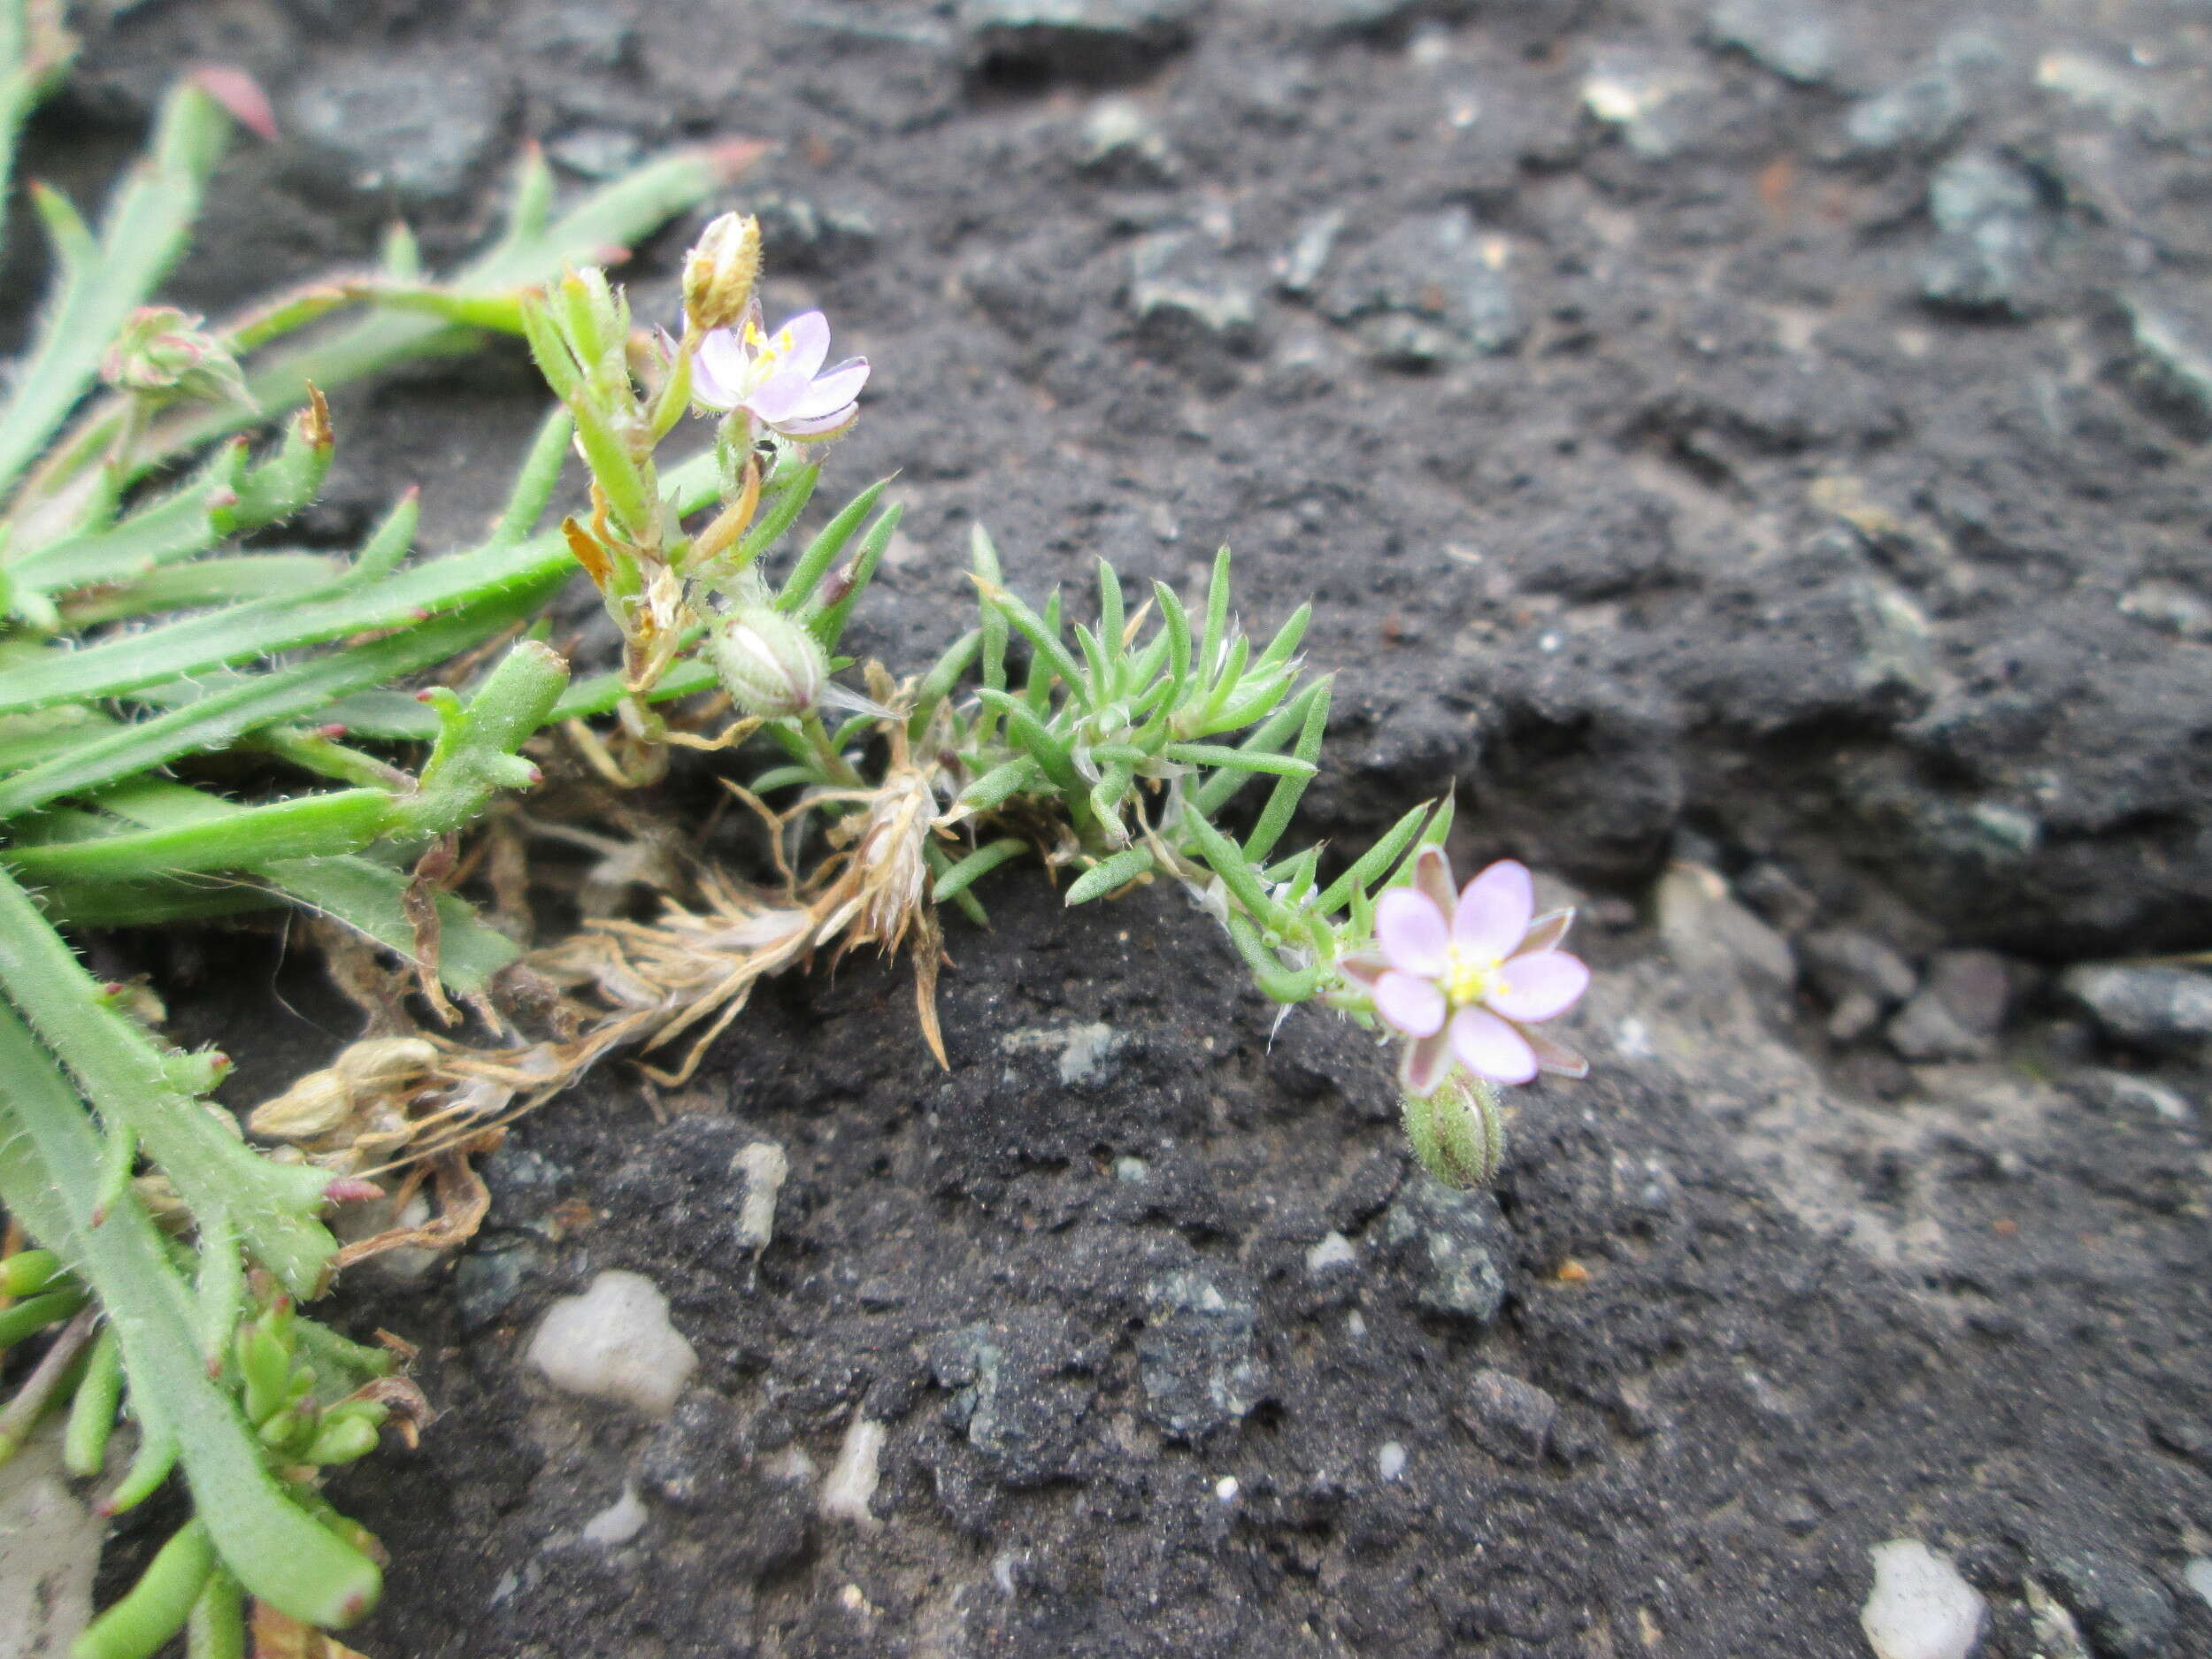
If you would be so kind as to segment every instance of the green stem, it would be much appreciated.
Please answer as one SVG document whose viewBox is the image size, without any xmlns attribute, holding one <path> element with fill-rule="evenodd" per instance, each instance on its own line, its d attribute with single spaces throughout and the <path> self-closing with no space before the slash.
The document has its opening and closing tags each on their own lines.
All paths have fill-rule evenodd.
<svg viewBox="0 0 2212 1659">
<path fill-rule="evenodd" d="M 278 1165 L 257 1155 L 216 1122 L 201 1104 L 174 1089 L 152 1038 L 106 1006 L 96 982 L 12 878 L 0 872 L 0 989 L 74 1075 L 112 1127 L 127 1125 L 196 1213 L 232 1206 L 249 1248 L 295 1295 L 313 1295 L 322 1286 L 336 1244 L 313 1215 L 330 1177 L 311 1167 Z M 96 1184 L 101 1161 L 96 1144 L 86 1153 L 85 1179 Z"/>
<path fill-rule="evenodd" d="M 134 1194 L 94 1225 L 100 1141 L 81 1101 L 28 1027 L 11 1010 L 0 1007 L 0 1072 L 9 1082 L 0 1117 L 0 1200 L 40 1240 L 55 1248 L 96 1292 L 120 1345 L 135 1405 L 157 1398 L 159 1420 L 175 1428 L 200 1526 L 249 1591 L 297 1618 L 326 1626 L 348 1623 L 372 1605 L 381 1582 L 377 1568 L 300 1509 L 269 1474 L 231 1399 L 208 1378 L 194 1332 L 192 1294 L 171 1263 L 167 1246 Z M 171 1110 L 205 1118 L 196 1104 L 172 1102 Z M 105 1657 L 117 1650 L 96 1646 L 79 1651 Z"/>
</svg>

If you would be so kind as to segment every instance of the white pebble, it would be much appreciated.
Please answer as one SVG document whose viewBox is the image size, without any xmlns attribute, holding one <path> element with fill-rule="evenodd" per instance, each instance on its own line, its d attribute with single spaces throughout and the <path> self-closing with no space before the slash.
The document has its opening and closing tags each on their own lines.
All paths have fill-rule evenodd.
<svg viewBox="0 0 2212 1659">
<path fill-rule="evenodd" d="M 758 1255 L 772 1241 L 780 1189 L 788 1173 L 788 1161 L 782 1148 L 775 1143 L 763 1141 L 749 1144 L 736 1155 L 732 1166 L 746 1177 L 746 1191 L 741 1205 L 737 1231 L 741 1243 Z"/>
<path fill-rule="evenodd" d="M 583 1538 L 590 1542 L 611 1548 L 631 1541 L 643 1528 L 650 1516 L 634 1486 L 626 1486 L 615 1502 L 591 1517 L 581 1529 Z"/>
<path fill-rule="evenodd" d="M 1861 1624 L 1878 1659 L 1966 1659 L 1978 1640 L 1985 1619 L 1985 1599 L 1962 1578 L 1949 1562 L 1916 1540 L 1905 1539 L 1878 1545 L 1870 1552 L 1874 1564 L 1874 1585 L 1861 1611 Z"/>
<path fill-rule="evenodd" d="M 821 1489 L 817 1504 L 825 1519 L 849 1521 L 864 1531 L 872 1531 L 880 1525 L 869 1506 L 879 1479 L 879 1457 L 887 1432 L 884 1424 L 856 1416 L 849 1426 L 837 1457 Z"/>
<path fill-rule="evenodd" d="M 2183 1574 L 2184 1581 L 2208 1604 L 2212 1604 L 2212 1558 L 2200 1556 L 2191 1559 L 2185 1566 Z"/>
<path fill-rule="evenodd" d="M 1402 1443 L 1394 1440 L 1382 1444 L 1378 1452 L 1377 1462 L 1379 1477 L 1384 1482 L 1395 1482 L 1402 1475 L 1407 1461 L 1407 1453 Z"/>
<path fill-rule="evenodd" d="M 1308 1249 L 1305 1259 L 1309 1274 L 1317 1277 L 1333 1269 L 1355 1264 L 1357 1259 L 1356 1249 L 1342 1233 L 1333 1231 Z"/>
<path fill-rule="evenodd" d="M 1217 1483 L 1216 1493 L 1217 1500 L 1225 1505 L 1233 1503 L 1239 1496 L 1241 1486 L 1234 1476 L 1225 1476 Z"/>
<path fill-rule="evenodd" d="M 527 1358 L 557 1389 L 622 1402 L 653 1417 L 665 1417 L 698 1366 L 696 1356 L 687 1340 L 670 1324 L 666 1300 L 650 1280 L 633 1271 L 610 1271 L 600 1273 L 583 1294 L 558 1300 L 547 1313 L 530 1345 Z"/>
<path fill-rule="evenodd" d="M 50 1421 L 0 1472 L 0 1655 L 7 1659 L 63 1659 L 91 1617 L 94 1574 L 106 1524 L 72 1492 L 62 1465 L 60 1424 Z"/>
</svg>

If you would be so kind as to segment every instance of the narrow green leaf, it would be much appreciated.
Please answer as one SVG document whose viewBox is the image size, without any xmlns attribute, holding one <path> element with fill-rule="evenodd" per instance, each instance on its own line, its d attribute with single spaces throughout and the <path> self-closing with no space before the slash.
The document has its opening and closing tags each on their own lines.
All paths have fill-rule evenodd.
<svg viewBox="0 0 2212 1659">
<path fill-rule="evenodd" d="M 1068 889 L 1064 902 L 1071 908 L 1111 893 L 1149 871 L 1154 866 L 1154 855 L 1148 847 L 1133 846 L 1108 856 L 1077 878 Z"/>
<path fill-rule="evenodd" d="M 932 897 L 938 903 L 949 902 L 992 871 L 1031 849 L 1029 842 L 1016 837 L 1003 837 L 992 841 L 953 863 L 948 872 L 934 882 Z"/>
<path fill-rule="evenodd" d="M 327 588 L 344 569 L 335 559 L 311 554 L 275 554 L 204 559 L 153 572 L 124 586 L 95 589 L 62 603 L 60 615 L 73 629 L 128 618 L 271 597 L 296 597 Z"/>
<path fill-rule="evenodd" d="M 1311 763 L 1282 755 L 1252 751 L 1238 748 L 1204 743 L 1176 743 L 1166 746 L 1165 757 L 1186 764 L 1227 768 L 1239 772 L 1268 774 L 1301 781 L 1310 780 L 1316 769 Z"/>
<path fill-rule="evenodd" d="M 227 137 L 230 119 L 207 94 L 188 82 L 173 88 L 164 103 L 147 157 L 119 186 L 105 218 L 96 254 L 77 248 L 78 280 L 64 283 L 58 303 L 44 314 L 31 349 L 12 379 L 12 392 L 0 410 L 0 490 L 4 490 L 42 450 L 96 377 L 99 360 L 133 310 L 141 304 L 182 250 L 204 187 Z"/>
<path fill-rule="evenodd" d="M 493 545 L 516 545 L 528 539 L 546 512 L 571 452 L 574 422 L 565 407 L 557 405 L 547 414 L 534 437 L 489 540 Z"/>
<path fill-rule="evenodd" d="M 378 790 L 357 789 L 292 798 L 250 808 L 224 819 L 181 827 L 119 833 L 95 841 L 14 847 L 0 850 L 0 858 L 29 880 L 113 881 L 177 872 L 248 868 L 282 859 L 333 856 L 359 850 L 384 831 L 392 815 L 392 798 Z"/>
<path fill-rule="evenodd" d="M 890 480 L 887 478 L 867 487 L 824 526 L 799 556 L 775 601 L 779 610 L 796 614 L 810 603 L 821 580 L 865 519 Z"/>
<path fill-rule="evenodd" d="M 882 513 L 871 526 L 853 560 L 845 589 L 836 601 L 809 619 L 810 627 L 826 649 L 835 649 L 854 609 L 879 565 L 903 511 L 902 504 L 895 503 Z"/>
<path fill-rule="evenodd" d="M 1083 669 L 1060 639 L 1059 596 L 1056 592 L 1045 617 L 1041 617 L 1010 590 L 1002 588 L 985 593 L 984 603 L 987 610 L 997 610 L 1030 643 L 1037 659 L 1024 701 L 1033 711 L 1042 700 L 1035 695 L 1039 669 L 1046 670 L 1066 687 L 1071 697 L 1087 710 L 1097 706 L 1087 687 Z"/>
<path fill-rule="evenodd" d="M 1302 696 L 1304 713 L 1300 736 L 1292 756 L 1306 768 L 1305 775 L 1286 774 L 1277 782 L 1244 848 L 1246 856 L 1256 864 L 1263 863 L 1289 826 L 1299 802 L 1313 773 L 1322 746 L 1333 691 L 1333 681 L 1324 678 Z"/>
<path fill-rule="evenodd" d="M 1313 906 L 1317 914 L 1327 917 L 1347 907 L 1355 893 L 1363 894 L 1413 842 L 1433 809 L 1427 803 L 1408 811 L 1323 892 Z"/>
</svg>

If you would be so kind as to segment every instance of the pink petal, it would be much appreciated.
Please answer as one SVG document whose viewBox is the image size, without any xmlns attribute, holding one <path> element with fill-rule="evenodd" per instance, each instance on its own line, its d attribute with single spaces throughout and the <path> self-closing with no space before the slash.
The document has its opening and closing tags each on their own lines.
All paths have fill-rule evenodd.
<svg viewBox="0 0 2212 1659">
<path fill-rule="evenodd" d="M 740 399 L 749 361 L 734 331 L 724 328 L 708 333 L 697 346 L 693 363 L 694 393 L 699 401 L 717 409 L 730 410 Z"/>
<path fill-rule="evenodd" d="M 1540 1070 L 1543 1073 L 1577 1079 L 1586 1077 L 1590 1069 L 1588 1061 L 1578 1053 L 1540 1032 L 1525 1028 L 1521 1033 L 1536 1056 Z"/>
<path fill-rule="evenodd" d="M 1442 989 L 1432 980 L 1395 971 L 1383 974 L 1373 993 L 1378 1013 L 1399 1031 L 1413 1037 L 1427 1037 L 1441 1030 L 1448 1009 Z"/>
<path fill-rule="evenodd" d="M 1407 1042 L 1402 1056 L 1400 1073 L 1402 1087 L 1410 1094 L 1423 1098 L 1435 1092 L 1449 1070 L 1451 1053 L 1448 1039 L 1443 1032 Z"/>
<path fill-rule="evenodd" d="M 1425 895 L 1402 887 L 1386 891 L 1378 902 L 1376 913 L 1376 941 L 1393 967 L 1409 973 L 1433 977 L 1443 972 L 1448 962 L 1448 931 L 1443 912 Z"/>
<path fill-rule="evenodd" d="M 744 405 L 761 419 L 772 425 L 791 417 L 803 402 L 811 385 L 810 376 L 802 374 L 795 365 L 787 362 L 779 365 L 744 398 Z"/>
<path fill-rule="evenodd" d="M 1363 952 L 1340 959 L 1337 965 L 1340 973 L 1348 980 L 1371 992 L 1388 968 L 1387 962 L 1378 954 Z"/>
<path fill-rule="evenodd" d="M 789 438 L 810 440 L 832 436 L 845 430 L 856 421 L 859 411 L 856 403 L 849 403 L 841 410 L 818 419 L 806 419 L 786 417 L 772 423 L 776 430 Z"/>
<path fill-rule="evenodd" d="M 1556 949 L 1563 941 L 1576 916 L 1576 910 L 1572 907 L 1548 912 L 1533 919 L 1514 955 L 1529 955 Z"/>
<path fill-rule="evenodd" d="M 1440 847 L 1426 845 L 1417 850 L 1411 875 L 1412 889 L 1428 895 L 1440 914 L 1448 917 L 1453 913 L 1456 895 L 1448 856 Z"/>
<path fill-rule="evenodd" d="M 1516 861 L 1507 860 L 1492 864 L 1473 879 L 1461 893 L 1453 922 L 1452 941 L 1463 953 L 1481 961 L 1500 961 L 1510 954 L 1526 933 L 1533 912 L 1532 881 L 1527 868 Z"/>
<path fill-rule="evenodd" d="M 1505 1020 L 1482 1008 L 1464 1008 L 1452 1018 L 1448 1031 L 1450 1045 L 1460 1062 L 1477 1075 L 1499 1083 L 1517 1084 L 1533 1079 L 1539 1070 L 1536 1056 L 1522 1034 Z"/>
<path fill-rule="evenodd" d="M 1501 983 L 1484 999 L 1488 1006 L 1512 1021 L 1532 1023 L 1551 1019 L 1566 1011 L 1585 993 L 1590 979 L 1589 971 L 1580 960 L 1564 952 L 1551 951 L 1512 957 L 1500 970 Z"/>
<path fill-rule="evenodd" d="M 813 419 L 841 411 L 854 402 L 869 377 L 869 365 L 864 358 L 849 359 L 815 379 L 808 391 L 793 410 L 790 419 Z"/>
<path fill-rule="evenodd" d="M 783 364 L 797 370 L 803 380 L 810 381 L 825 363 L 832 334 L 826 317 L 818 310 L 790 318 L 777 333 L 789 333 L 792 342 L 781 357 Z"/>
</svg>

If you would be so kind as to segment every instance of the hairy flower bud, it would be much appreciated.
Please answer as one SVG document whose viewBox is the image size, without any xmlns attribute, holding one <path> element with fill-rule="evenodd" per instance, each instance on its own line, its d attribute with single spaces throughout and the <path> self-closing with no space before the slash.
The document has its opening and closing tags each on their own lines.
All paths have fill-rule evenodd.
<svg viewBox="0 0 2212 1659">
<path fill-rule="evenodd" d="M 764 603 L 743 604 L 719 623 L 709 638 L 708 653 L 726 690 L 747 713 L 763 718 L 788 718 L 813 711 L 829 672 L 826 654 L 809 627 Z"/>
<path fill-rule="evenodd" d="M 1434 1093 L 1425 1096 L 1407 1094 L 1402 1102 L 1402 1121 L 1417 1159 L 1432 1176 L 1455 1188 L 1471 1190 L 1485 1184 L 1497 1173 L 1504 1152 L 1504 1113 L 1494 1089 L 1486 1082 L 1455 1070 Z"/>
<path fill-rule="evenodd" d="M 103 378 L 123 391 L 253 404 L 236 359 L 218 340 L 200 329 L 200 319 L 172 307 L 142 307 L 132 313 L 102 361 Z"/>
<path fill-rule="evenodd" d="M 687 324 L 702 334 L 733 325 L 743 317 L 749 303 L 761 266 L 761 232 L 756 217 L 728 212 L 712 221 L 687 256 L 683 273 L 683 300 Z"/>
</svg>

